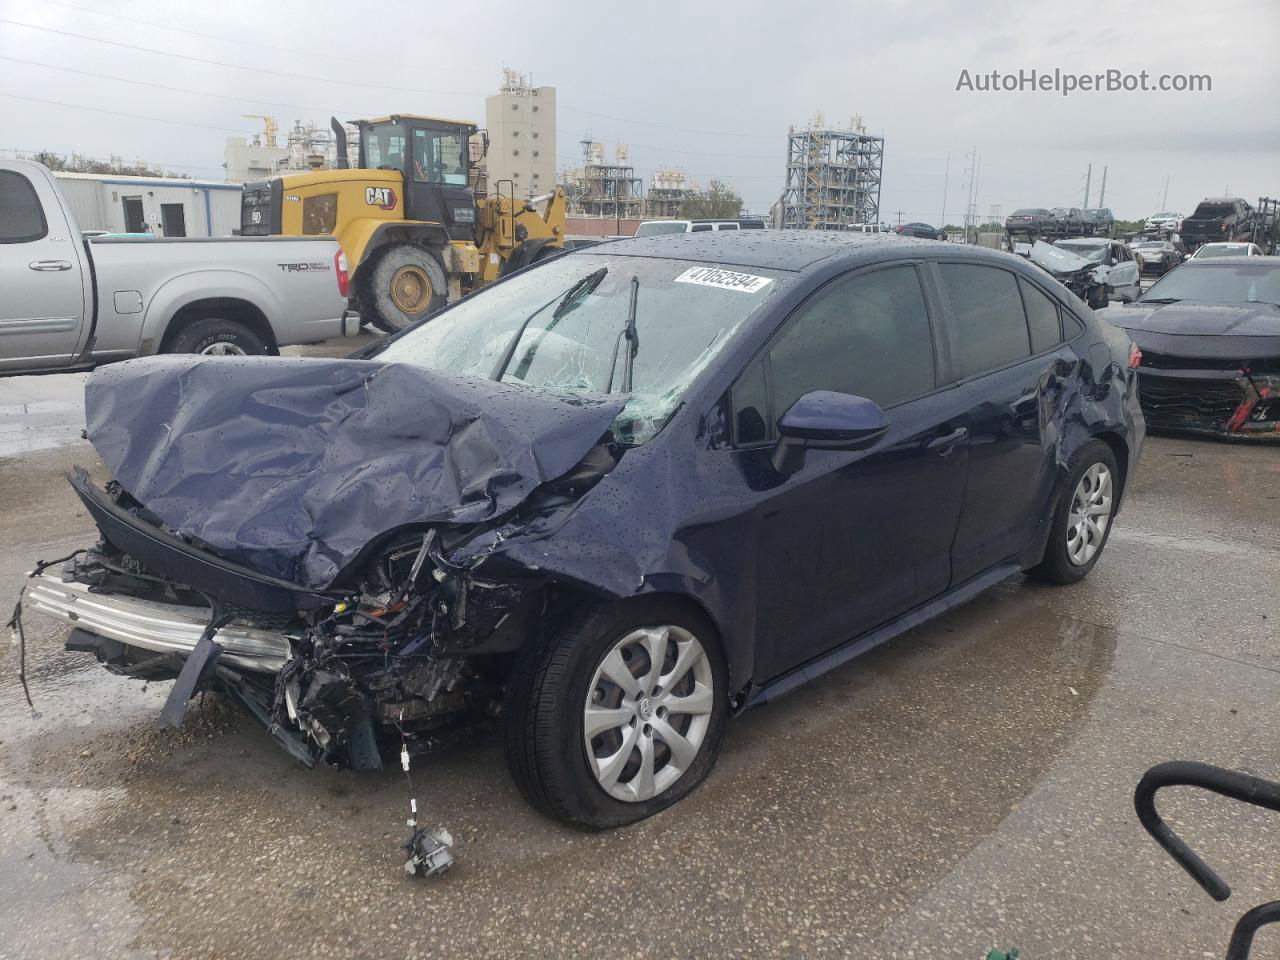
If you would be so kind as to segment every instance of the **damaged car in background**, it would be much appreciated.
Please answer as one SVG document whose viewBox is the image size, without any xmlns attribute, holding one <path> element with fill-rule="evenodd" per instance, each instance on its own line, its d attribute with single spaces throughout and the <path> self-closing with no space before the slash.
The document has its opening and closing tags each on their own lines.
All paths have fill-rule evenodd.
<svg viewBox="0 0 1280 960">
<path fill-rule="evenodd" d="M 1136 299 L 1140 292 L 1140 276 L 1139 263 L 1123 243 L 1105 238 L 1075 238 L 1050 244 L 1037 240 L 1026 253 L 1029 259 L 1046 271 L 1094 309 L 1106 307 L 1112 298 L 1127 302 Z"/>
<path fill-rule="evenodd" d="M 25 606 L 69 623 L 68 649 L 93 652 L 115 674 L 175 681 L 163 717 L 176 725 L 196 690 L 217 690 L 239 701 L 298 761 L 370 769 L 426 751 L 489 719 L 502 725 L 512 775 L 534 807 L 567 821 L 600 828 L 637 821 L 681 799 L 710 772 L 729 715 L 769 700 L 1024 570 L 1055 583 L 1081 579 L 1099 559 L 1144 436 L 1130 340 L 1018 257 L 945 243 L 870 236 L 689 234 L 619 241 L 525 269 L 351 358 L 154 358 L 99 370 L 86 385 L 87 433 L 110 476 L 105 486 L 78 470 L 70 478 L 102 537 L 65 561 L 42 564 L 27 583 Z"/>
<path fill-rule="evenodd" d="M 1280 257 L 1242 257 L 1191 259 L 1155 284 L 1135 303 L 1102 311 L 1099 316 L 1125 330 L 1142 351 L 1139 372 L 1141 404 L 1149 426 L 1229 437 L 1280 438 Z"/>
</svg>

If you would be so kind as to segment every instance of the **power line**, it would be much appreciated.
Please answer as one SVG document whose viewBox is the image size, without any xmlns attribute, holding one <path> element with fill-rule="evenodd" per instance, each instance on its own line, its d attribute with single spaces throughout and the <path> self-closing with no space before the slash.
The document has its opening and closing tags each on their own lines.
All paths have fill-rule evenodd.
<svg viewBox="0 0 1280 960">
<path fill-rule="evenodd" d="M 293 73 L 193 56 L 140 45 L 126 43 L 55 28 L 30 24 L 5 18 L 0 18 L 1 23 L 130 50 L 158 55 L 191 62 L 270 75 L 274 76 L 340 85 L 355 85 L 367 88 L 435 95 L 454 96 L 478 96 L 469 92 L 432 90 L 366 83 L 353 84 L 348 80 L 313 75 Z"/>
<path fill-rule="evenodd" d="M 245 104 L 301 110 L 323 115 L 334 108 L 287 103 L 221 94 L 107 74 L 22 58 L 0 55 L 0 60 L 149 88 Z M 704 157 L 753 160 L 773 160 L 773 156 L 745 154 L 726 154 L 666 147 L 631 142 L 630 146 L 661 152 Z M 572 137 L 577 135 L 567 130 L 557 128 L 557 133 Z M 82 109 L 94 109 L 87 107 L 78 107 Z"/>
<path fill-rule="evenodd" d="M 246 104 L 302 110 L 323 114 L 330 112 L 332 108 L 285 103 L 246 97 L 238 97 L 164 84 L 99 73 L 55 64 L 4 55 L 0 55 L 1 60 L 107 80 L 157 89 L 168 92 L 181 93 Z"/>
<path fill-rule="evenodd" d="M 168 123 L 223 132 L 230 132 L 244 134 L 248 132 L 239 128 L 217 126 L 167 118 L 141 115 L 50 100 L 9 93 L 0 91 L 0 96 L 48 105 L 143 120 L 150 122 Z"/>
<path fill-rule="evenodd" d="M 365 83 L 351 84 L 349 80 L 280 71 L 175 53 L 155 48 L 142 46 L 4 18 L 0 18 L 1 23 L 107 45 L 209 65 L 255 72 L 282 77 L 334 84 L 353 85 L 374 89 L 430 95 L 484 97 L 489 95 L 472 91 L 448 91 Z M 312 54 L 235 38 L 223 37 L 105 11 L 86 8 L 51 0 L 61 6 L 81 12 L 113 17 L 130 22 L 228 43 L 253 46 L 297 56 L 308 56 Z M 681 127 L 622 117 L 576 107 L 561 103 L 559 108 L 593 117 L 682 133 L 773 140 L 775 135 L 745 133 L 740 131 L 719 131 Z M 385 69 L 385 64 L 346 56 L 325 54 L 331 58 L 365 65 L 380 71 Z"/>
</svg>

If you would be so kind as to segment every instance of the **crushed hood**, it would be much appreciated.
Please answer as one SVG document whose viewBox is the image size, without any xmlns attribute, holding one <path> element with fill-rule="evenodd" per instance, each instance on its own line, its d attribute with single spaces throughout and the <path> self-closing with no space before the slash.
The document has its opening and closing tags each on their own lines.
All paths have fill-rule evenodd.
<svg viewBox="0 0 1280 960">
<path fill-rule="evenodd" d="M 1038 240 L 1031 247 L 1028 255 L 1033 262 L 1054 275 L 1064 275 L 1102 266 L 1091 262 L 1066 249 Z"/>
<path fill-rule="evenodd" d="M 402 525 L 423 523 L 470 524 L 499 519 L 514 509 L 540 485 L 569 471 L 600 439 L 626 403 L 622 397 L 556 395 L 479 379 L 453 376 L 409 365 L 347 359 L 165 356 L 101 367 L 86 383 L 87 435 L 119 484 L 164 523 L 227 558 L 316 590 L 331 586 L 371 540 Z"/>
</svg>

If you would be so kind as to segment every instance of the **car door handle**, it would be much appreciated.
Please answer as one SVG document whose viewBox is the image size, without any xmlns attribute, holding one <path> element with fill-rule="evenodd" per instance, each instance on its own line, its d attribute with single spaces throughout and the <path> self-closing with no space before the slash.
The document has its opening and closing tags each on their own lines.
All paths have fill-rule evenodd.
<svg viewBox="0 0 1280 960">
<path fill-rule="evenodd" d="M 42 272 L 63 271 L 69 270 L 73 267 L 69 261 L 61 260 L 40 260 L 29 263 L 29 269 Z"/>
<path fill-rule="evenodd" d="M 966 427 L 959 427 L 951 432 L 933 439 L 926 443 L 926 449 L 938 451 L 941 455 L 947 455 L 955 444 L 967 438 L 969 433 Z"/>
</svg>

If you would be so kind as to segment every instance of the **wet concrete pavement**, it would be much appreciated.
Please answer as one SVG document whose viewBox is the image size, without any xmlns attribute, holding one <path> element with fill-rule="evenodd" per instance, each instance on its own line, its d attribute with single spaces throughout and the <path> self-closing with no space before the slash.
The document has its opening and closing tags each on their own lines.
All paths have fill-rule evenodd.
<svg viewBox="0 0 1280 960">
<path fill-rule="evenodd" d="M 60 647 L 66 631 L 39 616 L 28 616 L 28 662 L 37 715 L 27 710 L 16 683 L 17 647 L 0 647 L 0 958 L 67 956 L 233 958 L 269 955 L 356 957 L 982 957 L 990 947 L 1021 946 L 1023 959 L 1108 956 L 1221 957 L 1235 917 L 1260 901 L 1280 897 L 1280 817 L 1187 791 L 1168 791 L 1167 817 L 1234 886 L 1232 901 L 1216 905 L 1149 841 L 1132 814 L 1132 790 L 1143 769 L 1168 758 L 1201 759 L 1280 779 L 1280 556 L 1280 449 L 1154 437 L 1102 562 L 1084 584 L 1059 589 L 1016 580 L 730 726 L 723 757 L 705 786 L 675 808 L 629 829 L 591 835 L 534 815 L 518 797 L 492 734 L 415 766 L 423 821 L 448 826 L 458 840 L 459 867 L 441 881 L 420 882 L 400 872 L 407 790 L 399 771 L 370 775 L 297 768 L 255 725 L 214 697 L 195 703 L 180 734 L 160 731 L 156 719 L 167 688 L 116 677 Z M 60 475 L 68 464 L 97 462 L 79 435 L 76 377 L 0 379 L 0 600 L 14 597 L 33 559 L 56 557 L 92 539 L 91 527 Z M 1263 931 L 1254 956 L 1280 957 L 1280 935 Z"/>
</svg>

